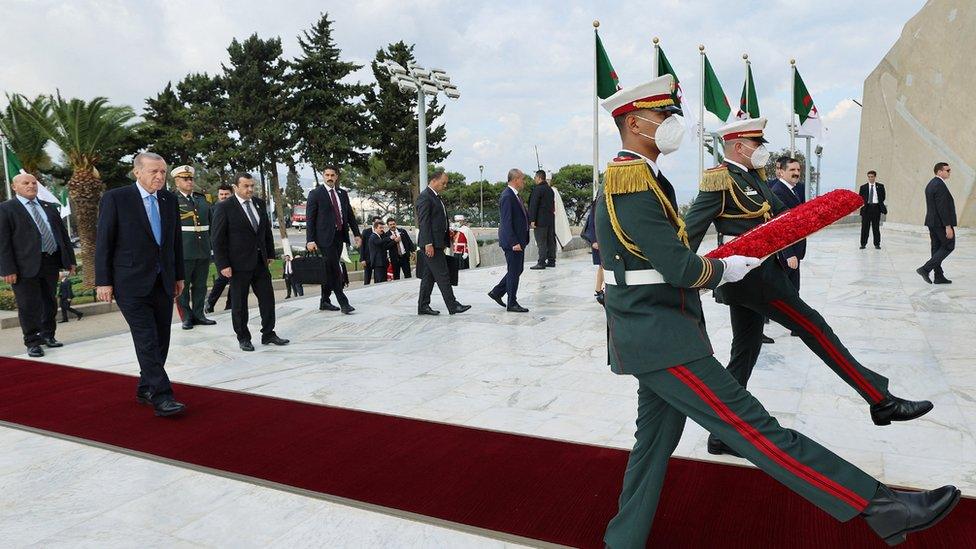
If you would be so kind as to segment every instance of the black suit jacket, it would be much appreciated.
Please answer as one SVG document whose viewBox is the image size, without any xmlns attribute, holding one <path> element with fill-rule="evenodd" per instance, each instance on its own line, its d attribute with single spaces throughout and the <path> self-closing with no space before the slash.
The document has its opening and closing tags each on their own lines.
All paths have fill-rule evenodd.
<svg viewBox="0 0 976 549">
<path fill-rule="evenodd" d="M 372 227 L 365 227 L 361 233 L 361 244 L 359 248 L 360 260 L 366 262 L 368 265 L 371 264 L 370 259 L 370 253 L 369 246 L 370 238 L 373 233 Z"/>
<path fill-rule="evenodd" d="M 370 235 L 368 243 L 369 263 L 370 268 L 385 267 L 389 264 L 388 253 L 395 243 L 390 238 L 389 232 L 384 232 L 382 235 L 374 232 Z"/>
<path fill-rule="evenodd" d="M 429 186 L 419 195 L 416 205 L 419 231 L 418 240 L 418 246 L 423 247 L 429 244 L 433 244 L 435 249 L 442 249 L 450 245 L 449 229 L 445 207 L 441 199 Z"/>
<path fill-rule="evenodd" d="M 957 226 L 957 221 L 954 200 L 945 182 L 940 177 L 934 177 L 927 185 L 925 190 L 926 210 L 925 225 L 934 228 L 950 226 Z"/>
<path fill-rule="evenodd" d="M 276 258 L 273 238 L 265 203 L 262 199 L 256 197 L 251 200 L 258 222 L 258 229 L 254 229 L 241 203 L 235 195 L 217 205 L 214 212 L 211 233 L 215 263 L 218 271 L 230 266 L 233 271 L 253 271 L 270 259 Z"/>
<path fill-rule="evenodd" d="M 68 301 L 74 298 L 75 296 L 73 293 L 72 284 L 69 279 L 63 279 L 59 284 L 59 288 L 60 300 L 64 301 Z"/>
<path fill-rule="evenodd" d="M 877 204 L 881 214 L 887 214 L 887 209 L 884 203 L 886 196 L 885 185 L 875 182 Z M 870 196 L 869 198 L 869 184 L 865 182 L 859 189 L 859 194 L 864 201 L 865 205 L 860 208 L 859 214 L 864 217 Z"/>
<path fill-rule="evenodd" d="M 403 228 L 397 227 L 397 232 L 399 233 L 404 250 L 404 256 L 409 256 L 412 252 L 416 250 L 416 247 L 407 231 Z M 394 242 L 391 248 L 390 247 L 389 255 L 392 261 L 400 257 L 398 247 Z"/>
<path fill-rule="evenodd" d="M 164 288 L 168 295 L 173 295 L 176 280 L 184 280 L 184 268 L 178 206 L 176 198 L 171 192 L 164 190 L 156 191 L 161 220 L 162 245 L 156 243 L 140 192 L 136 183 L 104 192 L 100 202 L 95 254 L 95 277 L 97 286 L 113 286 L 115 294 L 139 297 L 149 295 L 155 283 L 158 265 Z"/>
<path fill-rule="evenodd" d="M 348 193 L 343 189 L 336 187 L 337 196 L 343 220 L 342 230 L 337 231 L 335 223 L 333 207 L 328 188 L 324 185 L 319 185 L 309 193 L 306 206 L 306 242 L 314 242 L 321 248 L 333 245 L 336 238 L 345 243 L 350 244 L 349 232 L 350 228 L 355 236 L 360 236 L 360 230 L 348 197 Z"/>
<path fill-rule="evenodd" d="M 777 178 L 769 182 L 770 188 L 783 204 L 788 209 L 796 207 L 805 202 L 805 188 L 803 184 L 796 185 L 795 192 Z M 787 258 L 794 256 L 801 260 L 805 258 L 806 244 L 806 240 L 804 239 L 778 253 L 781 262 L 785 267 Z"/>
<path fill-rule="evenodd" d="M 499 199 L 500 219 L 498 232 L 499 238 L 499 245 L 505 250 L 510 250 L 519 243 L 524 251 L 529 241 L 529 232 L 528 215 L 520 198 L 510 187 L 506 187 L 502 192 Z"/>
<path fill-rule="evenodd" d="M 16 197 L 0 204 L 0 276 L 15 274 L 20 278 L 29 278 L 38 275 L 41 263 L 41 238 L 40 231 L 26 207 Z M 48 220 L 53 235 L 57 243 L 63 268 L 77 264 L 67 231 L 63 224 L 56 204 L 37 200 Z"/>
<path fill-rule="evenodd" d="M 530 223 L 535 222 L 537 227 L 552 227 L 555 223 L 555 215 L 554 202 L 555 198 L 553 188 L 548 184 L 537 184 L 533 189 L 529 198 L 528 217 Z"/>
</svg>

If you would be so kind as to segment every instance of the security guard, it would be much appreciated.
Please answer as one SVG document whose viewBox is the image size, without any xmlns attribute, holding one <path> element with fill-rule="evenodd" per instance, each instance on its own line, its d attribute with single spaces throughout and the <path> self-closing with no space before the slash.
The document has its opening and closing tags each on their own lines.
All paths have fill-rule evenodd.
<svg viewBox="0 0 976 549">
<path fill-rule="evenodd" d="M 698 290 L 737 282 L 761 261 L 736 255 L 721 261 L 702 257 L 691 251 L 683 222 L 678 215 L 673 187 L 655 165 L 660 154 L 676 151 L 683 138 L 683 127 L 671 94 L 674 80 L 667 74 L 634 88 L 620 90 L 602 103 L 611 112 L 620 131 L 623 149 L 605 171 L 605 194 L 597 199 L 596 231 L 607 281 L 606 300 L 609 363 L 614 373 L 634 375 L 639 383 L 636 441 L 627 466 L 617 515 L 610 521 L 603 541 L 611 548 L 645 548 L 669 458 L 680 439 L 686 416 L 705 427 L 763 470 L 842 522 L 861 514 L 883 539 L 898 542 L 909 530 L 922 529 L 949 512 L 961 493 L 953 486 L 918 494 L 895 492 L 805 436 L 780 426 L 713 356 L 705 327 Z M 761 511 L 756 513 L 756 527 L 761 527 Z M 707 521 L 695 524 L 707 528 Z"/>
<path fill-rule="evenodd" d="M 185 330 L 193 329 L 194 325 L 212 325 L 217 323 L 204 316 L 204 308 L 207 292 L 207 282 L 211 260 L 211 244 L 210 237 L 211 207 L 203 194 L 193 191 L 195 169 L 187 164 L 176 168 L 171 171 L 177 190 L 176 194 L 180 213 L 186 284 L 178 300 L 183 322 L 181 327 Z"/>
<path fill-rule="evenodd" d="M 918 418 L 934 408 L 930 401 L 908 401 L 892 395 L 888 390 L 888 379 L 860 364 L 841 342 L 821 315 L 803 301 L 774 253 L 741 282 L 724 286 L 715 291 L 716 301 L 729 305 L 733 335 L 728 371 L 745 388 L 762 348 L 763 318 L 770 318 L 793 332 L 839 376 L 870 404 L 871 418 L 878 426 Z M 725 162 L 703 174 L 699 195 L 684 217 L 692 250 L 697 250 L 708 227 L 713 223 L 727 241 L 787 210 L 785 206 L 767 185 L 764 167 L 769 157 L 764 145 L 765 117 L 729 123 L 718 130 L 724 142 Z M 712 435 L 708 442 L 708 451 L 713 454 L 737 454 Z"/>
</svg>

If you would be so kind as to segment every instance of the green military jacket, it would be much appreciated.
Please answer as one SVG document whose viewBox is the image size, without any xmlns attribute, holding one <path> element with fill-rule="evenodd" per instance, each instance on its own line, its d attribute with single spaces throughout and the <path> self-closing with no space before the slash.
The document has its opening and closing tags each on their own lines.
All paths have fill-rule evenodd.
<svg viewBox="0 0 976 549">
<path fill-rule="evenodd" d="M 715 288 L 721 281 L 725 266 L 722 261 L 702 258 L 689 249 L 682 221 L 678 215 L 673 186 L 662 176 L 654 177 L 647 162 L 632 153 L 623 152 L 606 168 L 604 192 L 597 200 L 595 225 L 603 268 L 613 274 L 617 284 L 607 285 L 606 304 L 609 364 L 617 374 L 635 374 L 669 368 L 711 355 L 713 351 L 706 332 L 699 294 L 699 288 Z M 666 283 L 636 285 L 627 285 L 627 271 L 652 269 L 660 273 Z"/>
<path fill-rule="evenodd" d="M 210 259 L 211 255 L 210 227 L 212 218 L 212 211 L 211 206 L 202 193 L 193 192 L 189 199 L 177 190 L 176 192 L 179 208 L 184 260 Z"/>
<path fill-rule="evenodd" d="M 691 249 L 697 251 L 710 225 L 714 223 L 717 231 L 724 235 L 737 236 L 765 222 L 788 209 L 768 186 L 764 170 L 746 170 L 732 163 L 724 163 L 703 173 L 699 194 L 684 217 Z M 752 270 L 743 280 L 733 284 L 724 285 L 714 293 L 718 302 L 730 302 L 722 296 L 750 288 L 758 289 L 770 269 L 780 269 L 773 254 L 758 268 Z"/>
</svg>

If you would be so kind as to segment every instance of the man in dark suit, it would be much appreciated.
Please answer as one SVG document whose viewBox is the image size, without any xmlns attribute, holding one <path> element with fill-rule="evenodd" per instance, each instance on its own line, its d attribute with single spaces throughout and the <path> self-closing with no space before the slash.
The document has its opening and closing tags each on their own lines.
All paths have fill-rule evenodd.
<svg viewBox="0 0 976 549">
<path fill-rule="evenodd" d="M 931 259 L 916 271 L 927 283 L 944 284 L 950 284 L 952 280 L 946 279 L 941 265 L 947 256 L 954 250 L 956 242 L 954 228 L 957 223 L 956 213 L 953 196 L 946 185 L 952 171 L 948 163 L 940 162 L 934 166 L 935 177 L 927 185 L 925 190 L 926 208 L 925 224 L 929 229 L 931 245 Z M 934 281 L 929 275 L 934 271 Z"/>
<path fill-rule="evenodd" d="M 382 221 L 382 217 L 374 216 L 368 226 L 362 230 L 360 241 L 359 250 L 360 259 L 364 271 L 363 284 L 368 285 L 372 282 L 373 266 L 369 260 L 370 256 L 369 246 L 370 238 L 373 232 L 372 228 L 377 221 Z"/>
<path fill-rule="evenodd" d="M 218 270 L 217 275 L 206 301 L 205 313 L 213 313 L 217 302 L 220 298 L 224 290 L 229 283 L 229 279 L 221 275 Z M 229 184 L 223 183 L 218 188 L 217 195 L 218 203 L 222 202 L 233 196 L 233 187 Z M 224 310 L 231 309 L 231 301 L 229 291 L 225 303 Z"/>
<path fill-rule="evenodd" d="M 59 270 L 65 268 L 74 273 L 76 262 L 68 234 L 62 222 L 57 204 L 37 200 L 38 182 L 34 175 L 23 173 L 14 177 L 11 183 L 16 198 L 0 203 L 0 275 L 13 289 L 25 345 L 31 358 L 45 356 L 42 346 L 55 347 L 63 346 L 55 338 L 57 308 L 55 298 Z"/>
<path fill-rule="evenodd" d="M 545 171 L 540 169 L 535 174 L 536 185 L 533 189 L 529 199 L 528 216 L 530 226 L 534 231 L 536 243 L 539 249 L 539 256 L 537 264 L 529 269 L 540 270 L 549 267 L 555 267 L 556 241 L 555 228 L 555 195 L 551 186 L 547 183 Z"/>
<path fill-rule="evenodd" d="M 114 298 L 130 329 L 140 369 L 136 397 L 137 403 L 153 405 L 156 416 L 168 416 L 183 412 L 185 405 L 175 400 L 165 366 L 169 345 L 174 301 L 184 288 L 184 268 L 179 213 L 176 197 L 164 189 L 167 173 L 165 160 L 157 154 L 145 152 L 135 156 L 134 165 L 135 184 L 112 189 L 103 194 L 99 207 L 95 261 L 96 293 L 100 301 L 110 302 Z"/>
<path fill-rule="evenodd" d="M 349 230 L 354 234 L 356 247 L 363 245 L 358 224 L 351 206 L 347 192 L 338 186 L 339 173 L 337 167 L 329 165 L 322 170 L 324 185 L 314 189 L 308 196 L 306 211 L 306 249 L 311 252 L 320 251 L 325 258 L 326 268 L 326 283 L 322 285 L 322 294 L 319 310 L 340 310 L 346 315 L 354 311 L 343 291 L 344 279 L 340 260 L 343 247 L 350 244 Z M 335 307 L 329 300 L 329 295 L 334 292 L 340 307 Z"/>
<path fill-rule="evenodd" d="M 274 293 L 271 276 L 268 266 L 276 257 L 269 219 L 264 201 L 253 196 L 255 183 L 250 174 L 240 173 L 235 176 L 233 197 L 218 204 L 213 215 L 212 237 L 215 263 L 219 272 L 231 281 L 230 288 L 233 325 L 241 350 L 254 351 L 248 326 L 248 294 L 252 288 L 257 298 L 261 320 L 262 344 L 287 345 L 289 340 L 281 338 L 275 333 Z"/>
<path fill-rule="evenodd" d="M 77 320 L 82 320 L 83 313 L 71 307 L 71 301 L 74 297 L 71 280 L 69 278 L 69 272 L 64 272 L 59 286 L 59 303 L 62 315 L 62 319 L 59 323 L 68 323 L 68 313 L 77 315 Z"/>
<path fill-rule="evenodd" d="M 396 219 L 392 217 L 387 219 L 387 225 L 394 244 L 389 252 L 390 260 L 393 265 L 393 276 L 394 280 L 399 280 L 402 273 L 405 278 L 411 278 L 411 270 L 410 261 L 412 253 L 416 250 L 416 247 L 406 230 L 398 228 Z"/>
<path fill-rule="evenodd" d="M 445 249 L 449 247 L 451 242 L 448 225 L 446 209 L 440 194 L 446 189 L 448 182 L 448 174 L 441 168 L 436 168 L 431 176 L 427 188 L 420 193 L 416 205 L 419 232 L 418 243 L 424 254 L 418 308 L 418 315 L 438 315 L 439 311 L 430 308 L 431 295 L 435 282 L 451 315 L 465 312 L 472 307 L 456 301 L 450 281 L 450 273 Z"/>
<path fill-rule="evenodd" d="M 499 236 L 499 243 L 505 254 L 507 269 L 506 274 L 501 280 L 487 295 L 510 312 L 526 313 L 528 309 L 521 306 L 516 299 L 520 276 L 524 268 L 524 251 L 529 241 L 529 228 L 528 213 L 517 193 L 524 187 L 524 173 L 517 169 L 510 169 L 508 175 L 508 187 L 502 191 L 499 202 L 500 213 Z M 507 304 L 501 299 L 507 294 Z"/>
<path fill-rule="evenodd" d="M 389 265 L 389 254 L 394 244 L 390 237 L 390 233 L 384 230 L 383 221 L 378 220 L 373 223 L 372 231 L 368 243 L 369 262 L 373 271 L 373 281 L 377 283 L 387 282 L 387 273 Z"/>
<path fill-rule="evenodd" d="M 777 196 L 788 210 L 805 202 L 805 187 L 800 182 L 801 170 L 800 161 L 785 155 L 778 158 L 776 170 L 777 178 L 770 182 L 770 188 Z M 780 263 L 784 268 L 789 279 L 799 292 L 800 286 L 800 261 L 804 259 L 806 248 L 806 240 L 802 240 L 777 253 L 777 257 Z"/>
<path fill-rule="evenodd" d="M 865 249 L 868 239 L 869 227 L 873 233 L 873 241 L 875 249 L 880 249 L 880 223 L 881 215 L 888 213 L 885 204 L 886 194 L 884 185 L 876 182 L 876 171 L 872 170 L 867 172 L 868 182 L 860 186 L 859 193 L 864 202 L 864 206 L 860 209 L 861 223 L 860 249 Z"/>
</svg>

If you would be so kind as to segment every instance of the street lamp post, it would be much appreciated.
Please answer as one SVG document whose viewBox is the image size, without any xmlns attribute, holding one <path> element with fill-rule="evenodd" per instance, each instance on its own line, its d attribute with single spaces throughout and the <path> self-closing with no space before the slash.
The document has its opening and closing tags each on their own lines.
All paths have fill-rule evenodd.
<svg viewBox="0 0 976 549">
<path fill-rule="evenodd" d="M 484 167 L 483 165 L 479 165 L 480 178 L 479 182 L 480 192 L 480 205 L 479 209 L 480 219 L 480 225 L 483 229 L 484 226 L 483 205 L 483 186 L 484 180 L 483 173 Z"/>
<path fill-rule="evenodd" d="M 426 108 L 426 96 L 436 97 L 438 93 L 443 92 L 448 98 L 456 100 L 460 97 L 457 87 L 453 84 L 445 71 L 438 69 L 432 69 L 428 70 L 412 62 L 405 68 L 391 59 L 379 64 L 391 75 L 391 81 L 396 84 L 402 92 L 416 92 L 418 112 L 419 191 L 422 192 L 428 186 L 427 161 Z"/>
</svg>

